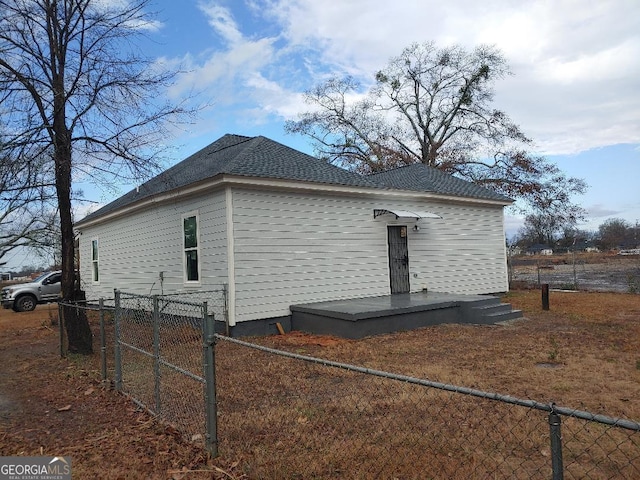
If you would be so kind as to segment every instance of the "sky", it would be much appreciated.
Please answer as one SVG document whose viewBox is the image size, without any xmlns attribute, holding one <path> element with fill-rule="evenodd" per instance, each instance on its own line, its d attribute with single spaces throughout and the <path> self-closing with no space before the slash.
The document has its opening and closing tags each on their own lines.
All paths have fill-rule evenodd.
<svg viewBox="0 0 640 480">
<path fill-rule="evenodd" d="M 640 219 L 640 0 L 451 0 L 447 1 L 417 0 L 218 0 L 157 0 L 151 4 L 157 13 L 140 46 L 142 53 L 183 70 L 166 94 L 174 102 L 196 94 L 195 100 L 206 106 L 192 124 L 176 127 L 166 145 L 172 148 L 168 167 L 226 134 L 262 135 L 308 153 L 313 153 L 308 138 L 284 133 L 284 122 L 307 110 L 302 93 L 332 76 L 352 75 L 365 86 L 372 83 L 375 73 L 412 43 L 433 41 L 440 47 L 459 44 L 469 49 L 483 43 L 497 46 L 506 56 L 513 74 L 495 84 L 495 107 L 505 111 L 534 142 L 533 152 L 547 156 L 568 175 L 585 179 L 590 188 L 584 196 L 574 198 L 587 212 L 587 220 L 578 227 L 593 231 L 608 218 L 621 218 L 633 224 Z M 118 193 L 81 185 L 86 196 L 95 202 L 93 210 L 134 187 L 124 184 Z M 524 219 L 507 210 L 506 225 L 508 234 L 515 234 Z"/>
</svg>

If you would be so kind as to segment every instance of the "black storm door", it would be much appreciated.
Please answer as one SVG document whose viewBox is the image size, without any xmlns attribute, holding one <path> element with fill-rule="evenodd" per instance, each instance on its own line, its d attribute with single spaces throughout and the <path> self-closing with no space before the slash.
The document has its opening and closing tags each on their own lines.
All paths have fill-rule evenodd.
<svg viewBox="0 0 640 480">
<path fill-rule="evenodd" d="M 390 269 L 390 285 L 392 294 L 403 293 L 408 293 L 410 290 L 409 277 L 409 265 L 407 235 L 407 226 L 388 226 L 389 265 Z"/>
</svg>

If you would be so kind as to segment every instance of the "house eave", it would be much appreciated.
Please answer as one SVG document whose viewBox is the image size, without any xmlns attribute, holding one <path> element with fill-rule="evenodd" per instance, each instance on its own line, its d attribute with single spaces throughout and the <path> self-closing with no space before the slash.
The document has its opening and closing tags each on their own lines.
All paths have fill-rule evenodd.
<svg viewBox="0 0 640 480">
<path fill-rule="evenodd" d="M 219 175 L 215 177 L 138 200 L 118 209 L 90 219 L 77 222 L 75 227 L 81 230 L 107 221 L 126 216 L 142 209 L 171 202 L 228 186 L 259 189 L 263 188 L 291 191 L 336 194 L 374 198 L 395 199 L 433 200 L 461 204 L 470 204 L 501 207 L 510 205 L 513 201 L 460 196 L 418 191 L 330 184 L 281 179 L 250 177 L 235 175 Z"/>
</svg>

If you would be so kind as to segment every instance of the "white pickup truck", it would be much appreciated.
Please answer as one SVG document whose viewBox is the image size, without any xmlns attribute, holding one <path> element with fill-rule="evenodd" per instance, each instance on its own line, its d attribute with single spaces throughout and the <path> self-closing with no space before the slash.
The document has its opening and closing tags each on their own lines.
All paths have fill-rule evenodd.
<svg viewBox="0 0 640 480">
<path fill-rule="evenodd" d="M 2 304 L 4 308 L 13 308 L 14 311 L 19 312 L 30 311 L 35 309 L 37 304 L 52 302 L 59 300 L 61 289 L 61 271 L 53 271 L 44 273 L 31 282 L 7 286 L 2 288 L 1 295 Z"/>
</svg>

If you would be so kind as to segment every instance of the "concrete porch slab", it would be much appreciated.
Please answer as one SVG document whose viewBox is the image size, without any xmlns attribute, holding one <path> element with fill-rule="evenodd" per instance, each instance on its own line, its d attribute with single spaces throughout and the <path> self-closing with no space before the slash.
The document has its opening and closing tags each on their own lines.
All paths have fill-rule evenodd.
<svg viewBox="0 0 640 480">
<path fill-rule="evenodd" d="M 309 332 L 309 333 L 335 335 L 355 339 L 378 334 L 408 330 L 445 323 L 492 324 L 501 319 L 493 315 L 486 314 L 494 307 L 505 307 L 498 297 L 483 295 L 467 295 L 432 292 L 420 292 L 383 296 L 347 299 L 296 305 L 291 305 L 291 329 Z M 512 313 L 509 306 L 508 311 Z"/>
</svg>

